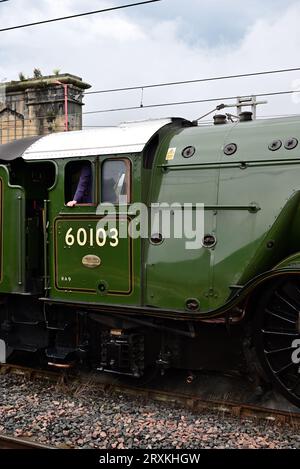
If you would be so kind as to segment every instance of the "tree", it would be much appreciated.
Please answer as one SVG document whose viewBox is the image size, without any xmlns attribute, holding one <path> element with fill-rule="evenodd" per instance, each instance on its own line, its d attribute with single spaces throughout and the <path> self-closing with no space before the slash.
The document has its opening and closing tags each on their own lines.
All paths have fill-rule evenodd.
<svg viewBox="0 0 300 469">
<path fill-rule="evenodd" d="M 42 74 L 40 69 L 36 68 L 34 68 L 33 72 L 34 78 L 38 78 L 37 79 L 42 77 Z"/>
<path fill-rule="evenodd" d="M 26 76 L 22 73 L 24 72 L 19 72 L 18 76 L 20 81 L 25 81 L 26 80 Z"/>
</svg>

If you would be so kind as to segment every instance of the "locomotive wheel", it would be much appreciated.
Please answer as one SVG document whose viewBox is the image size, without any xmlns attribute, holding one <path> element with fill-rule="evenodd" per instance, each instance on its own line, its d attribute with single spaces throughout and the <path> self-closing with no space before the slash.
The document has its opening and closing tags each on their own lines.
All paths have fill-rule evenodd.
<svg viewBox="0 0 300 469">
<path fill-rule="evenodd" d="M 261 363 L 266 373 L 273 383 L 276 388 L 291 402 L 300 408 L 300 279 L 288 277 L 281 279 L 272 285 L 263 295 L 258 305 L 254 327 L 254 344 Z"/>
</svg>

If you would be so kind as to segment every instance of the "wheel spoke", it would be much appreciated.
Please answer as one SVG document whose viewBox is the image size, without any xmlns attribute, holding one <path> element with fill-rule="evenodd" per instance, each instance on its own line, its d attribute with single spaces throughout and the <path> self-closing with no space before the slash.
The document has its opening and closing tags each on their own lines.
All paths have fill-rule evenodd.
<svg viewBox="0 0 300 469">
<path fill-rule="evenodd" d="M 284 336 L 298 337 L 300 333 L 296 332 L 295 333 L 293 332 L 275 331 L 266 330 L 262 329 L 262 333 L 265 334 L 275 335 Z"/>
<path fill-rule="evenodd" d="M 287 351 L 292 350 L 294 350 L 294 348 L 290 346 L 288 347 L 287 347 L 271 350 L 264 350 L 264 353 L 267 355 L 274 354 Z"/>
<path fill-rule="evenodd" d="M 296 324 L 297 322 L 297 317 L 295 320 L 291 320 L 282 316 L 281 315 L 270 310 L 266 308 L 265 310 L 267 314 L 268 314 L 285 322 L 292 324 Z"/>
<path fill-rule="evenodd" d="M 299 308 L 300 308 L 300 290 L 298 286 L 294 283 L 291 282 L 283 286 L 283 291 L 287 296 L 289 299 L 296 302 Z"/>
<path fill-rule="evenodd" d="M 289 362 L 289 363 L 285 365 L 278 370 L 275 370 L 273 371 L 275 375 L 279 374 L 284 371 L 288 369 L 295 364 L 293 362 Z"/>
<path fill-rule="evenodd" d="M 296 307 L 289 301 L 284 297 L 280 295 L 277 291 L 275 291 L 275 295 L 276 297 L 287 305 L 296 312 L 297 312 L 297 314 L 299 313 L 299 309 Z"/>
</svg>

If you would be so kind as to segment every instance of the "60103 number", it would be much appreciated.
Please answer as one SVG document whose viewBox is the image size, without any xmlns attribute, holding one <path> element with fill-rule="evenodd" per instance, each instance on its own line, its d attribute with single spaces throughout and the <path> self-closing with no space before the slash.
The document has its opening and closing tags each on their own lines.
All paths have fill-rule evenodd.
<svg viewBox="0 0 300 469">
<path fill-rule="evenodd" d="M 95 230 L 94 228 L 84 229 L 86 228 L 78 228 L 76 232 L 73 233 L 73 228 L 69 228 L 66 233 L 65 238 L 65 242 L 67 246 L 72 246 L 76 243 L 80 246 L 84 246 L 88 245 L 92 247 L 96 245 L 100 247 L 105 246 L 109 239 L 109 245 L 112 247 L 117 247 L 119 243 L 118 230 L 115 228 L 111 228 L 108 233 L 104 228 L 99 228 Z"/>
</svg>

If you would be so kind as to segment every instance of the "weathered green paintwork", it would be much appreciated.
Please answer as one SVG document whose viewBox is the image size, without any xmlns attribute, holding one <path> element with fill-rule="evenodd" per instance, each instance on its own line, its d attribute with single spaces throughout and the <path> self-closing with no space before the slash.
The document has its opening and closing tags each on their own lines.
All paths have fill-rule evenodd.
<svg viewBox="0 0 300 469">
<path fill-rule="evenodd" d="M 22 187 L 10 185 L 9 180 L 9 174 L 6 166 L 0 165 L 0 271 L 0 293 L 19 293 L 24 292 L 26 288 L 25 283 L 25 192 Z"/>
</svg>

